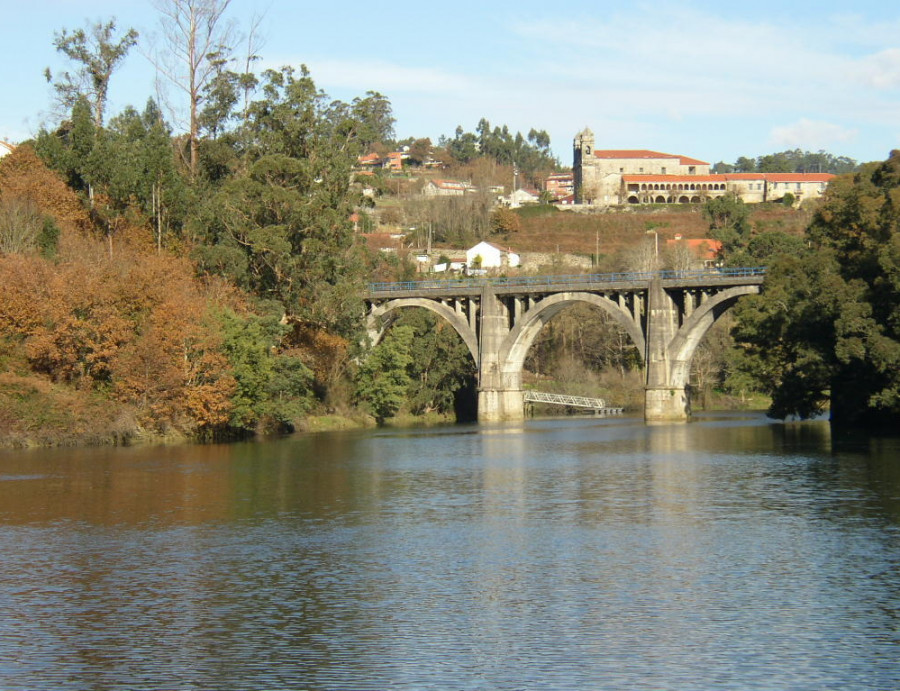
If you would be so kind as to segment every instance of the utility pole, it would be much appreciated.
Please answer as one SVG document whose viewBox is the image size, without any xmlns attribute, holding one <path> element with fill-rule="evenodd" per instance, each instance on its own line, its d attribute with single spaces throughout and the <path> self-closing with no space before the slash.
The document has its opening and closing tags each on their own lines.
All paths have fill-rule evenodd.
<svg viewBox="0 0 900 691">
<path fill-rule="evenodd" d="M 655 240 L 655 253 L 654 255 L 655 259 L 654 266 L 654 270 L 659 269 L 659 252 L 658 233 L 656 229 L 649 229 L 644 232 L 647 234 L 653 233 Z"/>
</svg>

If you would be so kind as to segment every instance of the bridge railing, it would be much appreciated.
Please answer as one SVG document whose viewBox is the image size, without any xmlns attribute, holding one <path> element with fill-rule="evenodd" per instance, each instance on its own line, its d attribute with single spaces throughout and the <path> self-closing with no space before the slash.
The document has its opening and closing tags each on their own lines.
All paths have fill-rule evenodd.
<svg viewBox="0 0 900 691">
<path fill-rule="evenodd" d="M 664 280 L 702 280 L 711 278 L 744 277 L 756 277 L 765 276 L 766 267 L 740 267 L 681 271 L 667 270 L 655 272 L 623 272 L 591 274 L 545 275 L 530 276 L 465 278 L 465 277 L 416 281 L 371 283 L 369 288 L 372 293 L 441 290 L 449 290 L 484 286 L 538 288 L 545 287 L 604 284 L 619 282 L 646 282 L 658 277 Z"/>
</svg>

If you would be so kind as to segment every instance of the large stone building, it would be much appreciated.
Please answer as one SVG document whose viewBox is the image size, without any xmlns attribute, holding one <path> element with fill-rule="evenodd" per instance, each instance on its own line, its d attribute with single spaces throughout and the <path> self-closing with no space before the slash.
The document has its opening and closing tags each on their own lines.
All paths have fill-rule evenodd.
<svg viewBox="0 0 900 691">
<path fill-rule="evenodd" d="M 594 136 L 590 129 L 586 128 L 574 138 L 573 167 L 576 203 L 599 205 L 670 203 L 700 203 L 709 198 L 734 193 L 747 203 L 780 200 L 789 192 L 797 202 L 821 196 L 833 174 L 755 173 L 711 174 L 709 162 L 647 150 L 597 150 L 594 146 Z"/>
</svg>

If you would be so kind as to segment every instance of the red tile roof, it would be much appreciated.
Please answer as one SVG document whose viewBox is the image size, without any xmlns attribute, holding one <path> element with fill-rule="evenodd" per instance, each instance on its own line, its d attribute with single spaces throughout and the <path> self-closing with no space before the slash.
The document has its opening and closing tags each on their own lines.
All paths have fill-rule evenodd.
<svg viewBox="0 0 900 691">
<path fill-rule="evenodd" d="M 722 247 L 722 243 L 718 240 L 703 238 L 676 238 L 665 241 L 669 247 L 678 244 L 683 244 L 687 246 L 696 254 L 702 258 L 711 259 L 715 259 Z"/>
<path fill-rule="evenodd" d="M 678 159 L 682 165 L 709 165 L 709 163 L 700 160 L 678 155 L 667 154 L 650 150 L 594 150 L 594 157 L 605 159 Z"/>
<path fill-rule="evenodd" d="M 437 187 L 445 189 L 458 189 L 463 190 L 470 186 L 469 184 L 464 182 L 454 180 L 442 179 L 434 179 L 430 181 Z"/>
<path fill-rule="evenodd" d="M 827 173 L 762 173 L 757 175 L 770 182 L 828 182 L 837 176 Z"/>
<path fill-rule="evenodd" d="M 804 182 L 808 183 L 823 182 L 829 182 L 836 175 L 825 173 L 812 173 L 808 174 L 796 173 L 730 173 L 728 174 L 687 175 L 649 174 L 627 175 L 622 176 L 623 181 L 636 183 L 661 181 L 670 182 L 716 182 L 720 183 L 730 181 L 757 181 L 780 182 Z"/>
<path fill-rule="evenodd" d="M 686 175 L 650 174 L 626 175 L 621 176 L 624 182 L 652 182 L 656 181 L 675 182 L 691 182 L 724 183 L 726 180 L 726 176 L 717 174 L 701 175 Z"/>
</svg>

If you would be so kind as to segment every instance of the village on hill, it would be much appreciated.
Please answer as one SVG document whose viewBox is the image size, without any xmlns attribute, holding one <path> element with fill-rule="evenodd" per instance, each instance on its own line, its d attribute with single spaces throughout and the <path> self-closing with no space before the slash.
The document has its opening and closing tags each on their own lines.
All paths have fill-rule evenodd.
<svg viewBox="0 0 900 691">
<path fill-rule="evenodd" d="M 535 271 L 555 264 L 558 270 L 586 271 L 600 266 L 600 257 L 646 241 L 648 231 L 663 237 L 663 250 L 679 249 L 693 258 L 696 267 L 712 267 L 721 261 L 722 242 L 707 236 L 708 226 L 699 210 L 708 200 L 729 197 L 753 206 L 753 213 L 783 230 L 802 232 L 802 225 L 791 220 L 809 202 L 821 198 L 835 174 L 820 172 L 713 172 L 709 161 L 643 149 L 616 150 L 595 148 L 594 134 L 587 127 L 574 137 L 572 167 L 525 179 L 516 168 L 477 180 L 460 174 L 479 172 L 457 168 L 429 151 L 426 155 L 410 153 L 410 146 L 383 153 L 372 152 L 358 158 L 356 179 L 373 206 L 354 215 L 354 222 L 372 249 L 412 257 L 418 272 L 483 274 L 487 272 Z M 436 237 L 434 219 L 417 225 L 414 211 L 439 205 L 467 205 L 488 207 L 494 220 L 484 237 Z"/>
</svg>

